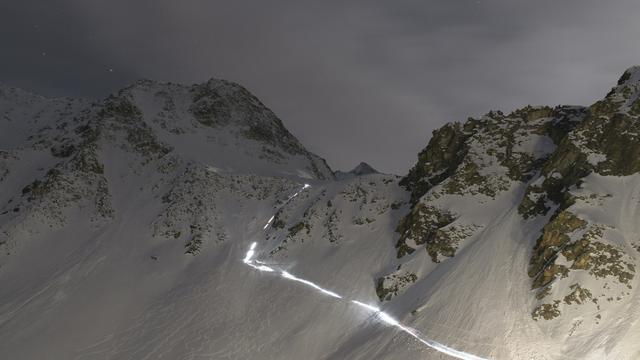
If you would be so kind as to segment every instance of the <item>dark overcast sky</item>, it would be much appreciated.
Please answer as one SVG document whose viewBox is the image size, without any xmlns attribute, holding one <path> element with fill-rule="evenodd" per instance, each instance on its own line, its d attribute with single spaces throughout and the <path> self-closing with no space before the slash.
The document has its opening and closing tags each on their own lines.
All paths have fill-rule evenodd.
<svg viewBox="0 0 640 360">
<path fill-rule="evenodd" d="M 403 173 L 414 163 L 417 152 L 425 146 L 433 129 L 449 121 L 461 120 L 495 109 L 509 110 L 529 104 L 589 104 L 606 93 L 626 67 L 640 63 L 640 1 L 636 0 L 423 0 L 419 1 L 239 0 L 4 0 L 0 10 L 0 82 L 52 96 L 101 97 L 139 78 L 188 83 L 200 82 L 215 76 L 244 84 L 280 116 L 288 128 L 311 150 L 326 158 L 332 167 L 345 170 L 364 160 L 384 171 Z"/>
</svg>

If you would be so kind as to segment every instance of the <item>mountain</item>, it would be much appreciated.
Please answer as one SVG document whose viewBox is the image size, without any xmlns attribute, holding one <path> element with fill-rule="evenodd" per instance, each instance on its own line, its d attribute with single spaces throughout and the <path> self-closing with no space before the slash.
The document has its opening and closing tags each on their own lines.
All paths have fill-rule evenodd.
<svg viewBox="0 0 640 360">
<path fill-rule="evenodd" d="M 437 129 L 406 176 L 380 174 L 364 162 L 349 172 L 333 172 L 321 158 L 307 151 L 272 112 L 242 86 L 218 79 L 190 86 L 140 81 L 103 100 L 49 99 L 4 86 L 0 87 L 0 284 L 0 349 L 10 359 L 450 359 L 632 359 L 640 357 L 637 276 L 640 226 L 636 220 L 640 201 L 640 67 L 629 68 L 605 98 L 590 106 L 525 107 L 508 114 L 496 111 Z"/>
<path fill-rule="evenodd" d="M 337 179 L 344 179 L 350 177 L 367 175 L 380 173 L 370 165 L 364 162 L 360 162 L 356 167 L 351 170 L 347 172 L 337 171 L 334 173 Z"/>
</svg>

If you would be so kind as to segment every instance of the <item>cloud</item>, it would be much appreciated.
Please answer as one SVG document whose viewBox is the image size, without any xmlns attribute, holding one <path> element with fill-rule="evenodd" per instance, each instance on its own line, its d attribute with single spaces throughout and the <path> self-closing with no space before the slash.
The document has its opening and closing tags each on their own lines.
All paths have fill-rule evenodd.
<svg viewBox="0 0 640 360">
<path fill-rule="evenodd" d="M 432 130 L 446 122 L 460 120 L 494 109 L 509 110 L 529 104 L 588 104 L 604 94 L 625 68 L 640 61 L 640 49 L 634 45 L 640 31 L 635 15 L 640 9 L 640 2 L 625 0 L 606 3 L 594 0 L 537 1 L 504 0 L 416 1 L 299 1 L 111 0 L 52 0 L 42 5 L 32 0 L 12 3 L 10 11 L 1 15 L 0 38 L 15 52 L 1 60 L 0 79 L 49 93 L 103 95 L 139 77 L 190 83 L 217 77 L 241 82 L 271 107 L 309 149 L 328 159 L 332 167 L 346 169 L 363 160 L 385 171 L 403 173 L 412 165 L 419 150 L 425 146 Z M 36 56 L 43 47 L 52 54 L 49 63 Z M 28 28 L 30 22 L 37 22 L 48 30 L 35 33 Z M 16 36 L 7 35 L 10 29 Z"/>
</svg>

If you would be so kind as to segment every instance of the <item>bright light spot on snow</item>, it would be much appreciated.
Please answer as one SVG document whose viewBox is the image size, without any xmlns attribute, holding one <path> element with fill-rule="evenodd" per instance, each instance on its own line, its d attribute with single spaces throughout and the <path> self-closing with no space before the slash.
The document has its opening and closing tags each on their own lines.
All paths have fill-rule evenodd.
<svg viewBox="0 0 640 360">
<path fill-rule="evenodd" d="M 336 293 L 323 288 L 310 281 L 303 279 L 297 277 L 285 271 L 282 271 L 281 274 L 284 278 L 299 282 L 309 286 L 316 289 L 325 294 L 331 296 L 335 298 L 342 299 L 342 298 L 343 297 Z"/>
<path fill-rule="evenodd" d="M 390 325 L 399 327 L 404 330 L 404 327 L 400 325 L 398 321 L 393 318 L 389 315 L 383 312 L 379 308 L 356 300 L 352 300 L 351 302 L 375 313 L 379 319 L 386 323 Z"/>
<path fill-rule="evenodd" d="M 255 249 L 257 245 L 257 242 L 253 242 L 250 247 L 250 248 L 247 252 L 243 261 L 247 264 L 251 263 L 251 261 L 253 257 L 255 254 Z"/>
<path fill-rule="evenodd" d="M 425 340 L 421 338 L 414 334 L 410 334 L 419 341 L 428 346 L 440 352 L 459 359 L 466 360 L 487 360 L 487 359 L 480 357 L 471 354 L 456 350 L 439 343 L 433 341 Z"/>
<path fill-rule="evenodd" d="M 427 346 L 437 351 L 459 359 L 468 360 L 487 360 L 477 356 L 453 349 L 447 346 L 431 340 L 424 339 L 417 330 L 403 325 L 397 320 L 388 314 L 382 311 L 377 307 L 355 300 L 351 300 L 351 302 L 374 313 L 379 320 L 389 325 L 393 326 L 406 333 Z"/>
<path fill-rule="evenodd" d="M 287 203 L 292 200 L 292 199 L 296 197 L 303 191 L 312 186 L 309 184 L 304 184 L 304 185 L 299 191 L 295 193 L 287 199 Z"/>
<path fill-rule="evenodd" d="M 397 328 L 406 333 L 430 348 L 456 358 L 466 360 L 486 360 L 486 359 L 454 349 L 434 341 L 422 338 L 420 334 L 417 330 L 405 326 L 388 314 L 384 312 L 379 308 L 356 300 L 350 300 L 350 302 L 368 310 L 376 315 L 377 319 L 384 323 Z M 280 274 L 283 278 L 301 283 L 320 291 L 322 293 L 338 299 L 344 299 L 341 295 L 323 288 L 316 284 L 308 280 L 297 277 L 286 271 L 281 271 Z M 257 242 L 253 242 L 246 254 L 243 262 L 251 267 L 263 272 L 276 272 L 276 270 L 257 260 L 253 260 L 255 253 Z M 290 197 L 287 202 L 294 198 L 302 191 L 311 186 L 308 184 L 304 184 L 303 188 Z M 275 215 L 272 216 L 264 227 L 265 230 L 274 219 Z"/>
<path fill-rule="evenodd" d="M 366 304 L 356 300 L 352 300 L 351 302 L 367 309 L 376 313 L 381 311 L 380 309 L 374 306 Z"/>
<path fill-rule="evenodd" d="M 273 215 L 266 224 L 263 228 L 263 230 L 267 229 L 267 227 L 271 224 L 275 217 L 275 215 Z"/>
<path fill-rule="evenodd" d="M 404 330 L 404 327 L 400 325 L 400 323 L 389 315 L 384 312 L 380 312 L 378 315 L 381 320 L 390 325 L 399 327 Z"/>
<path fill-rule="evenodd" d="M 276 271 L 272 268 L 264 265 L 256 265 L 252 263 L 248 263 L 246 264 L 258 270 L 265 272 L 274 272 Z"/>
</svg>

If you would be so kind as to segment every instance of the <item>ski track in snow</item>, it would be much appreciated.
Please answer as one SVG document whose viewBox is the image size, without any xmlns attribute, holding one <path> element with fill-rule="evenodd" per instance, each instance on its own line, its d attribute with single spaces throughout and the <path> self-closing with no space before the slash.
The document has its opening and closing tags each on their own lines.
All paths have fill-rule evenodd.
<svg viewBox="0 0 640 360">
<path fill-rule="evenodd" d="M 268 266 L 254 258 L 256 252 L 257 242 L 253 242 L 250 246 L 243 261 L 247 265 L 262 272 L 277 274 L 285 279 L 301 283 L 335 299 L 346 301 L 372 313 L 377 320 L 387 325 L 392 326 L 411 336 L 416 340 L 430 348 L 439 352 L 458 359 L 469 360 L 487 360 L 487 359 L 455 349 L 432 340 L 424 338 L 422 334 L 417 330 L 404 325 L 394 318 L 377 307 L 356 300 L 346 299 L 339 294 L 330 290 L 324 288 L 308 280 L 296 276 L 286 271 L 273 268 Z M 310 187 L 309 183 L 304 185 L 300 190 L 288 198 L 283 207 L 296 197 L 303 191 Z M 262 229 L 266 230 L 273 221 L 276 215 L 273 215 Z"/>
</svg>

